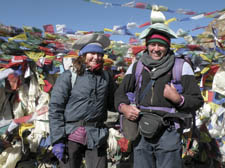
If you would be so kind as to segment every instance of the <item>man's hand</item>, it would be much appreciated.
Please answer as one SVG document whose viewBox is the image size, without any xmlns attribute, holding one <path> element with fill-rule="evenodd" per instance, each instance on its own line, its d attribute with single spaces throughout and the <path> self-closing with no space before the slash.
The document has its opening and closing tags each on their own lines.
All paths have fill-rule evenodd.
<svg viewBox="0 0 225 168">
<path fill-rule="evenodd" d="M 122 104 L 121 103 L 120 112 L 122 112 L 127 119 L 132 120 L 132 121 L 137 119 L 139 115 L 140 111 L 137 107 L 133 105 Z"/>
<path fill-rule="evenodd" d="M 182 99 L 181 96 L 177 91 L 173 84 L 172 83 L 170 84 L 166 84 L 164 90 L 164 97 L 168 99 L 174 103 L 177 104 L 181 103 Z"/>
</svg>

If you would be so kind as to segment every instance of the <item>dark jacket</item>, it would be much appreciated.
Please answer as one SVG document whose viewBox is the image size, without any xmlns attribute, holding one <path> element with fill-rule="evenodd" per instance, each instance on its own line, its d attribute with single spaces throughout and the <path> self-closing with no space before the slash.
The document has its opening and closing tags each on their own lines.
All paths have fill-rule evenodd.
<svg viewBox="0 0 225 168">
<path fill-rule="evenodd" d="M 66 71 L 58 77 L 51 93 L 51 97 L 49 105 L 49 113 L 50 131 L 50 135 L 52 144 L 66 137 L 75 130 L 76 126 L 75 126 L 74 122 L 82 120 L 94 122 L 104 122 L 107 118 L 107 110 L 114 111 L 114 88 L 113 79 L 108 72 L 109 76 L 107 77 L 102 73 L 97 74 L 86 70 L 82 76 L 77 76 L 75 84 L 72 89 L 71 80 L 71 71 Z"/>
<path fill-rule="evenodd" d="M 179 111 L 181 111 L 187 113 L 193 112 L 202 106 L 204 102 L 198 85 L 194 75 L 193 74 L 193 70 L 190 74 L 190 69 L 191 69 L 190 65 L 187 63 L 183 63 L 187 65 L 184 67 L 182 72 L 181 83 L 183 87 L 183 92 L 181 93 L 184 97 L 185 101 L 183 105 L 179 107 L 179 106 L 174 104 L 163 96 L 164 88 L 165 84 L 167 84 L 171 81 L 172 77 L 172 69 L 155 80 L 154 86 L 148 90 L 144 98 L 140 101 L 140 105 L 143 106 L 167 107 L 171 108 L 174 107 Z M 137 64 L 137 62 L 130 66 L 122 82 L 118 88 L 115 93 L 115 106 L 118 111 L 118 108 L 121 103 L 130 104 L 130 103 L 126 94 L 128 92 L 133 92 L 135 89 L 135 72 Z M 142 94 L 143 90 L 144 90 L 151 79 L 151 75 L 145 68 L 147 68 L 146 66 L 142 72 L 142 83 L 141 88 L 138 94 Z"/>
</svg>

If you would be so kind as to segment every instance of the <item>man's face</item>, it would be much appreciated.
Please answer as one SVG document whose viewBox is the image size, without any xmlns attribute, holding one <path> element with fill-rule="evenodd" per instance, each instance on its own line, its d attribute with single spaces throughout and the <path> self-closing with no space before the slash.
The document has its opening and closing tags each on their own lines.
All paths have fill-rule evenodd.
<svg viewBox="0 0 225 168">
<path fill-rule="evenodd" d="M 92 70 L 93 69 L 99 64 L 102 64 L 103 60 L 103 54 L 99 53 L 91 52 L 90 53 L 86 53 L 86 57 L 85 62 L 88 68 L 89 66 Z"/>
<path fill-rule="evenodd" d="M 167 54 L 168 48 L 168 47 L 160 43 L 156 42 L 154 42 L 150 43 L 147 47 L 148 47 L 149 54 L 152 58 L 154 60 L 159 60 Z"/>
</svg>

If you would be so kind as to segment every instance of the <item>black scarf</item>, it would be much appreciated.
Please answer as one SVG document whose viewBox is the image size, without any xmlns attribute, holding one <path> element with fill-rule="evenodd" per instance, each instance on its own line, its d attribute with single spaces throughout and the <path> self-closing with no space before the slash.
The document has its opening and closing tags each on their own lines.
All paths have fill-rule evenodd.
<svg viewBox="0 0 225 168">
<path fill-rule="evenodd" d="M 172 51 L 170 51 L 163 57 L 159 60 L 153 60 L 151 56 L 149 55 L 147 51 L 145 51 L 142 56 L 141 58 L 141 62 L 151 70 L 151 78 L 153 79 L 157 79 L 157 78 L 170 70 L 172 70 L 171 69 L 173 65 L 175 60 L 175 57 Z"/>
</svg>

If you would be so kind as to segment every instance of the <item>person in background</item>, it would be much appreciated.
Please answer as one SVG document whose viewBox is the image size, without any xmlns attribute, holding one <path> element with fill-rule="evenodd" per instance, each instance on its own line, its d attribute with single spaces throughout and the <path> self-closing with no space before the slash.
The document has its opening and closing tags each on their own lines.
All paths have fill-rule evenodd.
<svg viewBox="0 0 225 168">
<path fill-rule="evenodd" d="M 122 82 L 115 93 L 115 108 L 129 120 L 138 122 L 140 131 L 139 135 L 133 143 L 134 145 L 134 168 L 182 168 L 182 160 L 181 156 L 182 152 L 181 138 L 181 134 L 176 127 L 174 121 L 169 121 L 169 124 L 163 125 L 159 132 L 155 132 L 156 136 L 150 138 L 143 133 L 140 129 L 140 124 L 143 119 L 148 124 L 152 123 L 146 117 L 149 115 L 142 115 L 142 109 L 149 109 L 149 113 L 153 113 L 158 116 L 162 116 L 168 113 L 166 109 L 179 111 L 187 114 L 196 110 L 202 106 L 204 102 L 192 69 L 189 63 L 184 62 L 182 69 L 181 83 L 183 88 L 183 92 L 179 93 L 171 81 L 171 72 L 175 62 L 175 57 L 174 53 L 170 48 L 171 42 L 171 38 L 175 38 L 176 34 L 167 26 L 162 23 L 155 23 L 141 33 L 141 38 L 145 39 L 146 45 L 146 49 L 141 56 L 140 60 L 144 67 L 141 73 L 142 76 L 141 87 L 138 92 L 137 95 L 145 95 L 141 100 L 140 96 L 136 96 L 136 107 L 131 103 L 127 95 L 127 93 L 135 91 L 136 83 L 135 71 L 137 66 L 137 62 L 130 65 Z M 151 80 L 152 82 L 150 86 L 146 91 L 147 86 L 150 82 Z"/>
<path fill-rule="evenodd" d="M 104 124 L 107 118 L 107 110 L 114 111 L 114 97 L 115 85 L 109 72 L 103 70 L 103 63 L 104 49 L 110 45 L 110 41 L 109 38 L 102 34 L 88 34 L 75 41 L 73 48 L 79 50 L 79 56 L 73 63 L 72 70 L 66 70 L 58 77 L 52 91 L 49 106 L 50 135 L 53 148 L 52 152 L 57 157 L 60 162 L 60 168 L 77 168 L 81 167 L 83 158 L 85 159 L 85 164 L 87 168 L 107 168 L 107 156 L 106 152 L 107 146 L 108 130 Z M 77 76 L 73 85 L 71 81 L 72 75 L 71 71 L 75 72 Z"/>
</svg>

